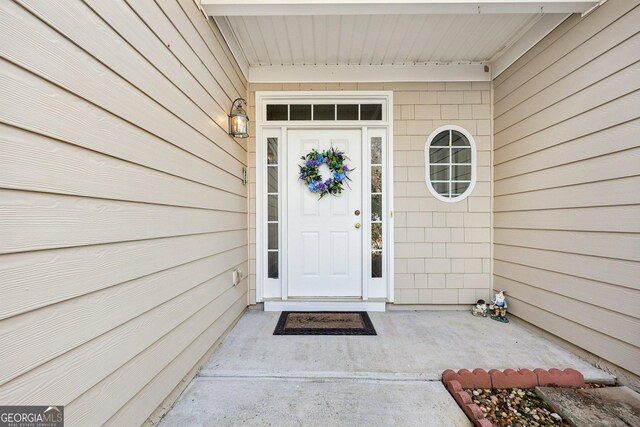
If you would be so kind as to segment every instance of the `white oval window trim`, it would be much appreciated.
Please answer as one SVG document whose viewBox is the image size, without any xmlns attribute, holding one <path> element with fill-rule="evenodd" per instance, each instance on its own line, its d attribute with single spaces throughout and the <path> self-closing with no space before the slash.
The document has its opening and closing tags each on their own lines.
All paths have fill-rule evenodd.
<svg viewBox="0 0 640 427">
<path fill-rule="evenodd" d="M 425 180 L 428 188 L 434 197 L 443 202 L 452 203 L 458 202 L 464 200 L 474 189 L 476 182 L 476 146 L 475 141 L 471 134 L 465 129 L 456 125 L 444 125 L 433 131 L 429 136 L 426 142 L 424 151 L 425 155 Z M 434 138 L 444 131 L 457 131 L 464 135 L 469 143 L 471 151 L 471 180 L 469 185 L 465 192 L 453 198 L 443 196 L 436 191 L 433 186 L 431 181 L 430 166 L 429 149 Z"/>
</svg>

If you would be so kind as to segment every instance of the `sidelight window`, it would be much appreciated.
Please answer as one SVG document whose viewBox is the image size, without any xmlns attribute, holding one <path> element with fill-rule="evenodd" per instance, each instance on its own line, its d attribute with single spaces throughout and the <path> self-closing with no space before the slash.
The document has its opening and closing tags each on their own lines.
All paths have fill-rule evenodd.
<svg viewBox="0 0 640 427">
<path fill-rule="evenodd" d="M 267 139 L 267 237 L 267 266 L 268 278 L 278 279 L 279 275 L 279 214 L 278 169 L 278 138 L 272 137 Z"/>
<path fill-rule="evenodd" d="M 383 181 L 382 137 L 371 137 L 371 220 L 371 278 L 378 278 L 382 277 L 383 251 Z"/>
</svg>

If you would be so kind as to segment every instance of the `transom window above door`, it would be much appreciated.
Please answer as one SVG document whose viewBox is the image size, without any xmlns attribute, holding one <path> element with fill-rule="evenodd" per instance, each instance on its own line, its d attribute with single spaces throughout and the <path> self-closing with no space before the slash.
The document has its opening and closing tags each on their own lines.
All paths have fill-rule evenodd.
<svg viewBox="0 0 640 427">
<path fill-rule="evenodd" d="M 450 125 L 437 128 L 428 138 L 425 148 L 425 169 L 426 183 L 431 193 L 438 199 L 445 202 L 456 202 L 464 199 L 472 192 L 476 179 L 476 154 L 475 143 L 470 133 L 459 126 Z"/>
<path fill-rule="evenodd" d="M 382 104 L 377 103 L 329 104 L 266 104 L 266 121 L 336 121 L 346 120 L 355 121 L 383 121 L 383 115 Z"/>
</svg>

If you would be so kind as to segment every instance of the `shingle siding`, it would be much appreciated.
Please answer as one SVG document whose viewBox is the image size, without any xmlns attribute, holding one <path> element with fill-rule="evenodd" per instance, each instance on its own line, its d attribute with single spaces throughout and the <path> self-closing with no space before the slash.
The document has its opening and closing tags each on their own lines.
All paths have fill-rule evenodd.
<svg viewBox="0 0 640 427">
<path fill-rule="evenodd" d="M 491 82 L 467 82 L 435 83 L 377 83 L 355 84 L 328 83 L 304 84 L 249 84 L 249 117 L 255 117 L 255 91 L 308 90 L 392 90 L 394 94 L 394 138 L 395 304 L 470 304 L 481 298 L 488 299 L 491 282 L 490 270 L 491 248 L 491 139 L 490 98 Z M 477 186 L 467 199 L 457 203 L 447 203 L 437 200 L 428 190 L 424 176 L 424 148 L 429 134 L 440 126 L 451 124 L 462 126 L 472 134 L 477 144 Z M 255 303 L 255 216 L 250 219 L 251 258 L 250 265 L 250 301 Z M 251 184 L 255 188 L 255 137 L 249 139 L 249 156 Z M 255 193 L 252 189 L 249 211 L 255 212 Z"/>
</svg>

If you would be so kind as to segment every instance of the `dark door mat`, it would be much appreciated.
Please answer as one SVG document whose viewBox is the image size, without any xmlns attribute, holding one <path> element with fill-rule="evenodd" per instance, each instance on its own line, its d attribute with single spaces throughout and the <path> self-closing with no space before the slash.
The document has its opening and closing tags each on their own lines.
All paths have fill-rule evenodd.
<svg viewBox="0 0 640 427">
<path fill-rule="evenodd" d="M 290 312 L 286 311 L 281 314 L 273 335 L 377 335 L 374 327 L 367 313 L 368 312 Z"/>
</svg>

